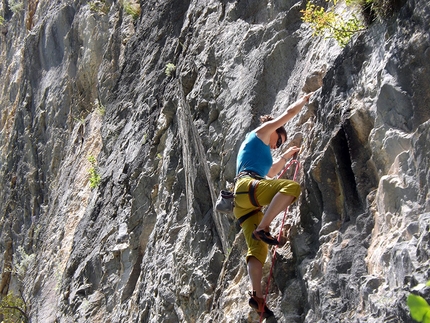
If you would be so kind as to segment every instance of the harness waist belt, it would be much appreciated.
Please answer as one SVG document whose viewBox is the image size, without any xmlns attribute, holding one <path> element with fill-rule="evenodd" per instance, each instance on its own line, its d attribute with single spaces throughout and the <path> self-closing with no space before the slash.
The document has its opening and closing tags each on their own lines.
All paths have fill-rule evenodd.
<svg viewBox="0 0 430 323">
<path fill-rule="evenodd" d="M 235 177 L 235 181 L 236 180 L 242 177 L 246 176 L 250 176 L 252 178 L 260 180 L 265 178 L 256 173 L 252 171 L 242 171 Z"/>
</svg>

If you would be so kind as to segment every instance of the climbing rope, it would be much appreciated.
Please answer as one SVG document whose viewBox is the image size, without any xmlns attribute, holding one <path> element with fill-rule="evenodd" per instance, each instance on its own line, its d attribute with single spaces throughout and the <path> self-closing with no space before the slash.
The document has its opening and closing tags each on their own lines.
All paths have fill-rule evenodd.
<svg viewBox="0 0 430 323">
<path fill-rule="evenodd" d="M 278 177 L 279 178 L 281 178 L 290 167 L 294 164 L 296 164 L 296 167 L 294 172 L 293 179 L 295 181 L 299 170 L 300 164 L 297 158 L 298 153 L 296 153 L 293 158 L 284 168 Z M 272 274 L 274 265 L 276 258 L 276 252 L 279 244 L 273 248 L 272 261 L 270 271 L 266 288 L 266 291 L 264 297 L 264 304 L 266 304 L 266 301 L 269 290 Z M 287 213 L 288 213 L 289 206 L 285 209 L 283 218 L 281 224 L 279 228 L 278 241 L 280 244 L 280 240 L 285 221 Z M 260 315 L 260 323 L 262 322 L 263 318 L 264 311 L 262 311 Z"/>
</svg>

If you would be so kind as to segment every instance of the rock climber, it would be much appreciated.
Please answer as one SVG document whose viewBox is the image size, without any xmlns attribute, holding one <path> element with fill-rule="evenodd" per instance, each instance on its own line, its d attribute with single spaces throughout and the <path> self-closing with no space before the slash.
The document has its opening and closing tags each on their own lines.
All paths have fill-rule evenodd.
<svg viewBox="0 0 430 323">
<path fill-rule="evenodd" d="M 295 146 L 291 147 L 282 154 L 280 158 L 274 161 L 271 154 L 271 149 L 277 149 L 286 141 L 287 135 L 284 124 L 297 115 L 304 105 L 308 103 L 312 92 L 302 97 L 294 103 L 288 106 L 284 113 L 275 118 L 267 115 L 260 118 L 261 125 L 247 135 L 240 147 L 237 158 L 235 185 L 235 206 L 233 210 L 235 216 L 241 224 L 248 248 L 246 257 L 248 273 L 252 288 L 250 293 L 249 305 L 266 318 L 272 316 L 273 312 L 266 306 L 262 289 L 262 271 L 268 252 L 268 245 L 278 245 L 278 239 L 270 234 L 270 224 L 275 217 L 297 199 L 300 194 L 300 186 L 297 182 L 286 179 L 270 179 L 277 175 L 284 167 L 286 162 L 300 149 Z M 260 208 L 265 205 L 268 205 L 264 215 Z"/>
</svg>

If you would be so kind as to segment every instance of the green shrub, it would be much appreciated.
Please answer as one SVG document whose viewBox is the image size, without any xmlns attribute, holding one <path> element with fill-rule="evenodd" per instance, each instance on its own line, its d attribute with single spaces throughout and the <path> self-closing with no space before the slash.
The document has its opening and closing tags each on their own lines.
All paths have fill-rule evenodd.
<svg viewBox="0 0 430 323">
<path fill-rule="evenodd" d="M 19 246 L 16 253 L 15 254 L 13 265 L 14 269 L 14 273 L 18 275 L 18 278 L 22 281 L 25 277 L 27 273 L 28 268 L 30 267 L 35 258 L 35 254 L 27 254 L 23 246 Z"/>
<path fill-rule="evenodd" d="M 3 297 L 0 303 L 0 313 L 3 317 L 3 323 L 11 323 L 28 322 L 27 308 L 24 300 L 20 297 L 14 295 L 13 293 L 9 292 L 7 296 Z"/>
<path fill-rule="evenodd" d="M 16 14 L 23 10 L 23 5 L 24 5 L 22 1 L 21 2 L 18 0 L 9 0 L 9 9 L 15 14 Z"/>
<path fill-rule="evenodd" d="M 89 180 L 90 182 L 90 187 L 91 189 L 95 188 L 100 184 L 101 178 L 100 174 L 99 174 L 97 165 L 96 164 L 96 160 L 94 156 L 90 156 L 89 155 L 88 160 L 91 164 L 91 166 L 88 172 L 90 176 Z"/>
<path fill-rule="evenodd" d="M 169 76 L 173 76 L 176 70 L 176 66 L 172 63 L 167 63 L 169 64 L 166 64 L 165 72 L 166 76 L 171 77 Z"/>
<path fill-rule="evenodd" d="M 430 323 L 430 306 L 424 298 L 418 295 L 412 293 L 408 296 L 407 300 L 407 304 L 410 310 L 410 311 L 412 318 L 418 322 L 423 323 Z M 428 282 L 427 282 L 426 286 L 430 286 L 430 281 Z M 418 289 L 416 286 L 414 289 Z"/>
<path fill-rule="evenodd" d="M 103 14 L 105 14 L 109 13 L 110 8 L 109 7 L 105 0 L 93 0 L 89 2 L 89 6 L 91 11 Z"/>
<path fill-rule="evenodd" d="M 344 47 L 350 40 L 352 36 L 358 32 L 365 30 L 365 27 L 361 18 L 360 18 L 354 13 L 352 13 L 350 18 L 346 18 L 347 14 L 346 12 L 338 13 L 334 12 L 334 8 L 338 1 L 336 0 L 326 0 L 333 3 L 331 10 L 327 10 L 308 1 L 306 5 L 306 9 L 301 11 L 303 15 L 302 20 L 310 25 L 313 30 L 313 36 L 322 36 L 335 39 L 341 47 Z M 351 0 L 346 3 L 350 5 L 356 5 Z"/>
<path fill-rule="evenodd" d="M 313 35 L 318 36 L 324 36 L 329 38 L 333 38 L 338 42 L 340 46 L 344 47 L 355 33 L 365 30 L 366 26 L 371 23 L 377 18 L 384 20 L 391 16 L 402 7 L 406 0 L 345 0 L 346 5 L 351 9 L 352 13 L 348 13 L 351 17 L 347 18 L 348 14 L 347 12 L 338 13 L 334 12 L 334 8 L 340 0 L 325 0 L 332 4 L 327 11 L 323 6 L 318 6 L 309 1 L 307 2 L 306 9 L 301 11 L 303 15 L 302 20 L 310 25 L 313 30 Z"/>
<path fill-rule="evenodd" d="M 140 4 L 135 2 L 132 0 L 123 0 L 122 4 L 123 6 L 124 11 L 129 15 L 135 20 L 137 20 L 140 16 L 141 11 Z"/>
<path fill-rule="evenodd" d="M 97 113 L 101 116 L 103 117 L 106 113 L 106 107 L 98 100 L 96 100 L 95 104 L 97 108 L 96 109 Z"/>
</svg>

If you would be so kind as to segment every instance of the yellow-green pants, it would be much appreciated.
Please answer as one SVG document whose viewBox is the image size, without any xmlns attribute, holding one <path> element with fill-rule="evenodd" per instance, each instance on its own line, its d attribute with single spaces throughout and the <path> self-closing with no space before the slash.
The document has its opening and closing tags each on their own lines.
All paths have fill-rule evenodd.
<svg viewBox="0 0 430 323">
<path fill-rule="evenodd" d="M 294 202 L 300 194 L 300 185 L 295 181 L 284 179 L 264 179 L 259 181 L 258 185 L 256 187 L 254 195 L 259 205 L 262 206 L 269 205 L 273 198 L 278 192 L 286 195 L 295 196 Z M 253 256 L 256 258 L 263 264 L 265 263 L 268 251 L 268 245 L 260 240 L 256 240 L 252 238 L 252 233 L 262 220 L 263 216 L 263 212 L 260 211 L 249 218 L 242 223 L 242 230 L 244 234 L 248 248 L 246 259 L 248 262 L 249 257 Z M 238 219 L 244 215 L 258 208 L 252 204 L 250 199 L 249 194 L 236 194 L 242 192 L 248 192 L 251 183 L 254 179 L 249 176 L 243 176 L 236 181 L 235 190 L 235 206 L 233 210 L 235 217 Z"/>
</svg>

